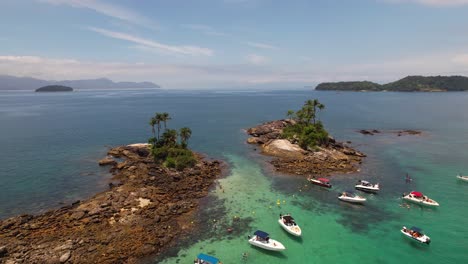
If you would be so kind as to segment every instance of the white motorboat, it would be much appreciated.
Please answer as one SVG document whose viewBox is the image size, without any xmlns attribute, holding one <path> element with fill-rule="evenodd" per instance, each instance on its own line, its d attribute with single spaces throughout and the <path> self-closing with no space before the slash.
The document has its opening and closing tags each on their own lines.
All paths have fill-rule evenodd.
<svg viewBox="0 0 468 264">
<path fill-rule="evenodd" d="M 421 192 L 413 191 L 412 192 L 406 195 L 407 194 L 403 194 L 403 199 L 411 202 L 427 206 L 440 206 L 438 205 L 440 204 L 424 195 Z"/>
<path fill-rule="evenodd" d="M 318 178 L 318 179 L 314 177 L 309 177 L 307 180 L 311 183 L 315 185 L 316 185 L 327 188 L 331 188 L 333 186 L 330 183 L 329 179 L 325 178 Z"/>
<path fill-rule="evenodd" d="M 280 213 L 280 217 L 278 221 L 282 228 L 288 232 L 289 233 L 295 236 L 301 236 L 301 229 L 296 223 L 293 217 L 292 218 L 289 214 L 285 215 L 281 215 Z"/>
<path fill-rule="evenodd" d="M 197 258 L 194 262 L 194 264 L 222 264 L 218 259 L 212 256 L 201 253 L 197 256 Z"/>
<path fill-rule="evenodd" d="M 361 204 L 365 202 L 366 202 L 367 199 L 363 197 L 357 195 L 351 192 L 347 191 L 348 192 L 344 192 L 337 198 L 343 201 L 351 203 L 357 203 Z"/>
<path fill-rule="evenodd" d="M 421 229 L 417 227 L 412 227 L 409 229 L 407 229 L 404 225 L 402 229 L 401 228 L 401 233 L 407 237 L 412 239 L 420 243 L 429 244 L 431 243 L 430 237 L 424 234 L 423 234 Z"/>
<path fill-rule="evenodd" d="M 366 192 L 377 193 L 380 189 L 379 184 L 371 184 L 370 182 L 362 180 L 359 180 L 357 184 L 355 186 L 356 189 L 359 190 Z"/>
<path fill-rule="evenodd" d="M 460 174 L 456 176 L 457 178 L 463 181 L 464 181 L 468 182 L 468 176 L 463 176 Z"/>
<path fill-rule="evenodd" d="M 275 251 L 282 251 L 286 249 L 283 244 L 277 241 L 270 238 L 268 233 L 258 230 L 257 230 L 252 238 L 251 239 L 249 235 L 249 238 L 248 242 L 252 245 L 268 250 Z"/>
</svg>

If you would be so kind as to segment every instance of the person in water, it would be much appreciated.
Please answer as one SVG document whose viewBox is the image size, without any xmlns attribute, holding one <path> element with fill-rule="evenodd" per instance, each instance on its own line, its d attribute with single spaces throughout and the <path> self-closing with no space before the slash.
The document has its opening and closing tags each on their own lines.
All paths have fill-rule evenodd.
<svg viewBox="0 0 468 264">
<path fill-rule="evenodd" d="M 411 183 L 412 181 L 412 180 L 408 173 L 406 173 L 406 183 Z"/>
</svg>

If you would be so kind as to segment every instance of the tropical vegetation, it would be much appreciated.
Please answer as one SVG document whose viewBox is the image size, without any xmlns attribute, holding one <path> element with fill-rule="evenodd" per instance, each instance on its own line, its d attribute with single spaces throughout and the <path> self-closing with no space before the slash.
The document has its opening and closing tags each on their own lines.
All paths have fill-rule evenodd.
<svg viewBox="0 0 468 264">
<path fill-rule="evenodd" d="M 328 132 L 324 128 L 323 124 L 318 118 L 318 112 L 324 109 L 326 107 L 316 99 L 312 100 L 307 100 L 299 111 L 288 110 L 287 117 L 293 120 L 292 124 L 284 128 L 281 137 L 290 140 L 291 142 L 296 143 L 304 149 L 311 150 L 315 150 L 317 146 L 328 144 Z"/>
<path fill-rule="evenodd" d="M 316 90 L 328 90 L 351 91 L 387 91 L 410 92 L 425 92 L 448 91 L 468 91 L 468 77 L 460 76 L 431 76 L 427 77 L 423 76 L 408 76 L 397 81 L 381 85 L 379 84 L 367 81 L 341 82 L 333 82 L 321 83 L 317 85 Z"/>
<path fill-rule="evenodd" d="M 192 151 L 188 149 L 188 141 L 192 134 L 191 128 L 186 127 L 180 128 L 179 131 L 167 128 L 167 122 L 172 119 L 168 112 L 157 113 L 150 119 L 149 124 L 151 127 L 153 136 L 148 141 L 151 147 L 151 154 L 155 161 L 156 162 L 170 168 L 174 168 L 178 170 L 182 170 L 188 167 L 193 167 L 196 163 L 195 157 Z M 161 124 L 164 124 L 164 130 L 161 135 Z"/>
</svg>

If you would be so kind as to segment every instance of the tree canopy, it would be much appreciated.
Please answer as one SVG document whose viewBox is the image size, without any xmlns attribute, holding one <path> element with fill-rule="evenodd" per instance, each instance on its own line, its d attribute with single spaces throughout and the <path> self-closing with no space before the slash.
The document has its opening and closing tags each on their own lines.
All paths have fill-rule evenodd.
<svg viewBox="0 0 468 264">
<path fill-rule="evenodd" d="M 181 128 L 179 132 L 174 129 L 167 128 L 167 121 L 172 119 L 168 113 L 164 112 L 165 113 L 156 113 L 150 120 L 149 124 L 152 128 L 153 137 L 148 140 L 151 146 L 151 154 L 156 162 L 170 168 L 175 168 L 178 170 L 182 170 L 188 167 L 191 167 L 195 165 L 196 161 L 194 154 L 188 148 L 187 150 L 188 140 L 192 133 L 191 129 L 187 127 Z M 164 122 L 164 131 L 160 137 L 161 122 Z M 157 136 L 156 138 L 154 125 L 157 125 Z"/>
<path fill-rule="evenodd" d="M 408 76 L 404 78 L 390 83 L 382 85 L 368 81 L 338 82 L 321 83 L 317 85 L 316 90 L 326 90 L 349 91 L 387 91 L 410 92 L 423 92 L 446 91 L 468 91 L 468 77 L 460 76 L 431 76 L 427 77 L 423 76 Z"/>
<path fill-rule="evenodd" d="M 321 121 L 317 121 L 317 113 L 326 107 L 316 99 L 312 100 L 307 100 L 304 104 L 302 108 L 296 111 L 288 110 L 287 117 L 292 118 L 295 122 L 291 125 L 288 126 L 283 129 L 282 137 L 287 139 L 294 143 L 298 143 L 303 149 L 313 150 L 316 146 L 325 145 L 328 143 L 328 132 L 325 130 Z"/>
</svg>

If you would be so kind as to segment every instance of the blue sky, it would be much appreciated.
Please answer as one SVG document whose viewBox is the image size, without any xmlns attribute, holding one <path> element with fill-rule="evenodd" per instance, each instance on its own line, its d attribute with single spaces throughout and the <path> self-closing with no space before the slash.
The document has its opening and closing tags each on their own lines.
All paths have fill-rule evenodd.
<svg viewBox="0 0 468 264">
<path fill-rule="evenodd" d="M 118 81 L 152 81 L 166 88 L 201 89 L 221 89 L 263 86 L 273 88 L 299 88 L 325 81 L 368 80 L 384 83 L 408 75 L 468 75 L 468 0 L 325 0 L 321 1 L 303 0 L 280 1 L 270 0 L 178 0 L 167 1 L 102 0 L 2 0 L 0 4 L 0 74 L 59 80 L 106 77 Z"/>
</svg>

